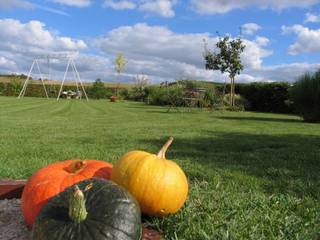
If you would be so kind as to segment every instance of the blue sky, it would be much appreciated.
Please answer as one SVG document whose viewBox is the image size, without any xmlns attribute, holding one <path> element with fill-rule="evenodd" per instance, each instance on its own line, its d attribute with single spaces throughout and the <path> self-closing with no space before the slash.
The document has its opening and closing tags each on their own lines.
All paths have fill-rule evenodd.
<svg viewBox="0 0 320 240">
<path fill-rule="evenodd" d="M 320 68 L 320 0 L 267 0 L 263 1 L 255 0 L 113 0 L 0 0 L 0 61 L 0 73 L 20 72 L 27 73 L 32 61 L 35 56 L 68 51 L 77 53 L 76 61 L 82 78 L 90 82 L 99 77 L 106 81 L 117 81 L 113 65 L 117 53 L 122 52 L 129 62 L 127 67 L 120 80 L 130 82 L 138 75 L 145 74 L 152 82 L 171 81 L 180 78 L 188 78 L 212 81 L 224 81 L 226 77 L 217 72 L 205 71 L 202 56 L 204 38 L 212 49 L 217 39 L 216 30 L 222 35 L 229 34 L 236 37 L 242 27 L 243 38 L 247 46 L 242 58 L 246 69 L 237 79 L 242 82 L 263 81 L 293 81 L 302 73 Z M 61 78 L 66 63 L 62 60 L 52 64 L 52 76 L 57 79 Z M 47 64 L 43 60 L 41 68 L 45 74 Z"/>
</svg>

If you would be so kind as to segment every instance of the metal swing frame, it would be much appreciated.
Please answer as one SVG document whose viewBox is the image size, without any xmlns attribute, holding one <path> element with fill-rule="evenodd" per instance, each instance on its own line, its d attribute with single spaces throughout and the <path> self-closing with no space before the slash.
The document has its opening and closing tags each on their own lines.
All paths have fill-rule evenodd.
<svg viewBox="0 0 320 240">
<path fill-rule="evenodd" d="M 70 67 L 73 71 L 73 75 L 76 83 L 77 91 L 79 94 L 81 88 L 84 94 L 87 101 L 89 100 L 79 73 L 75 64 L 73 55 L 69 53 L 59 53 L 55 54 L 52 54 L 44 56 L 41 56 L 34 59 L 31 66 L 26 80 L 23 85 L 22 89 L 19 94 L 18 99 L 22 98 L 24 97 L 26 92 L 27 86 L 30 80 L 32 72 L 35 66 L 37 67 L 45 94 L 47 99 L 49 99 L 48 93 L 46 88 L 41 70 L 38 61 L 42 59 L 46 59 L 48 61 L 49 75 L 49 79 L 50 77 L 50 59 L 56 59 L 60 60 L 63 59 L 67 59 L 67 64 L 63 79 L 61 84 L 60 87 L 58 95 L 56 99 L 58 101 L 60 98 L 67 75 Z M 80 98 L 81 100 L 81 96 L 80 94 Z M 80 84 L 80 89 L 79 87 Z"/>
</svg>

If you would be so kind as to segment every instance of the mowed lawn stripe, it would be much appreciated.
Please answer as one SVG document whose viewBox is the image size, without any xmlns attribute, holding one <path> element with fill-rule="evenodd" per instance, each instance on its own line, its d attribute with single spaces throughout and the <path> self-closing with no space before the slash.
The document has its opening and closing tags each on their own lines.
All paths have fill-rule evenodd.
<svg viewBox="0 0 320 240">
<path fill-rule="evenodd" d="M 37 103 L 41 103 L 42 102 L 46 100 L 44 99 L 38 99 L 34 98 L 34 99 L 23 100 L 11 97 L 10 98 L 9 97 L 10 101 L 6 101 L 4 100 L 8 98 L 0 97 L 0 110 L 1 108 L 6 109 L 10 109 L 8 108 L 13 107 L 24 106 L 33 105 Z"/>
<path fill-rule="evenodd" d="M 33 104 L 23 105 L 8 106 L 5 108 L 3 109 L 5 110 L 4 113 L 9 115 L 10 116 L 14 115 L 15 114 L 20 114 L 24 112 L 28 111 L 29 115 L 34 109 L 35 111 L 33 112 L 39 112 L 41 108 L 42 108 L 46 109 L 46 105 L 47 106 L 53 105 L 52 104 L 50 100 L 46 100 L 48 101 L 34 102 Z"/>
</svg>

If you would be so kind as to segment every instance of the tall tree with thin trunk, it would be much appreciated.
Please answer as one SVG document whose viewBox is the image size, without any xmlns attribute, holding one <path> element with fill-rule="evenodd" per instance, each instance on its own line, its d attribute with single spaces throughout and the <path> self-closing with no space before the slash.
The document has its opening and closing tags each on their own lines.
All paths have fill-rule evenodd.
<svg viewBox="0 0 320 240">
<path fill-rule="evenodd" d="M 121 53 L 122 52 L 118 53 L 115 63 L 115 69 L 118 75 L 117 76 L 118 81 L 117 94 L 115 95 L 118 95 L 118 89 L 120 82 L 119 84 L 120 79 L 120 75 L 123 71 L 124 73 L 125 68 L 128 63 L 128 60 L 124 58 L 123 54 Z"/>
<path fill-rule="evenodd" d="M 244 67 L 241 62 L 241 54 L 245 49 L 245 45 L 240 37 L 231 40 L 229 36 L 225 36 L 224 38 L 220 38 L 216 45 L 216 49 L 212 51 L 207 48 L 207 44 L 205 44 L 205 51 L 204 56 L 206 64 L 205 65 L 206 69 L 211 70 L 220 70 L 221 73 L 228 73 L 230 80 L 230 106 L 235 106 L 235 77 L 240 74 Z"/>
</svg>

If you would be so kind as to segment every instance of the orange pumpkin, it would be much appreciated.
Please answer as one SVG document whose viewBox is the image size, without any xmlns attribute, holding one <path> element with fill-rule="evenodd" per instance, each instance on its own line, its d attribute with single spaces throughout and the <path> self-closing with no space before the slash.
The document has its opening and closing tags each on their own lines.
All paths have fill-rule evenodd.
<svg viewBox="0 0 320 240">
<path fill-rule="evenodd" d="M 172 213 L 176 213 L 183 205 L 186 200 L 188 193 L 188 182 L 186 176 L 180 167 L 174 162 L 165 158 L 165 153 L 172 142 L 174 138 L 170 138 L 157 155 L 152 154 L 142 151 L 132 151 L 126 154 L 115 164 L 112 172 L 111 179 L 118 184 L 128 189 L 131 194 L 136 198 L 140 205 L 142 212 L 147 214 L 159 216 L 164 216 Z"/>
<path fill-rule="evenodd" d="M 27 227 L 32 227 L 33 224 L 38 214 L 42 208 L 50 198 L 58 194 L 71 185 L 92 177 L 99 177 L 101 178 L 110 179 L 112 169 L 112 165 L 106 162 L 95 160 L 67 160 L 65 161 L 53 163 L 39 170 L 30 177 L 22 193 L 22 210 Z"/>
</svg>

